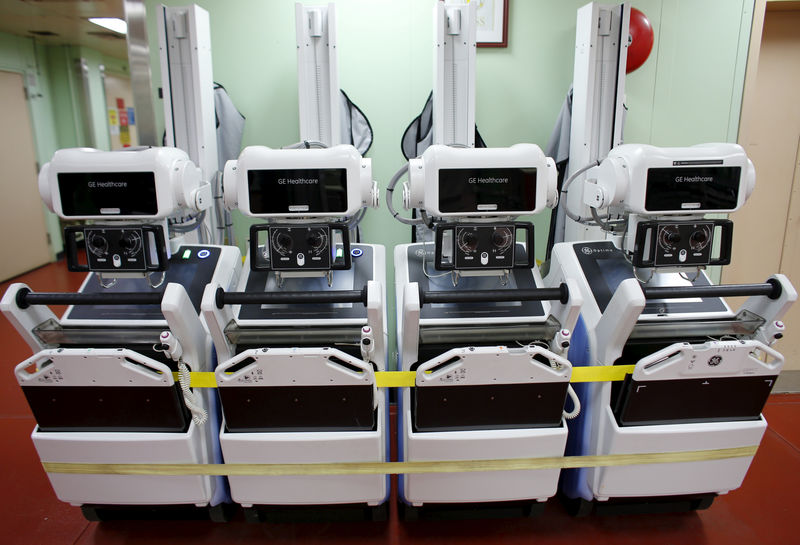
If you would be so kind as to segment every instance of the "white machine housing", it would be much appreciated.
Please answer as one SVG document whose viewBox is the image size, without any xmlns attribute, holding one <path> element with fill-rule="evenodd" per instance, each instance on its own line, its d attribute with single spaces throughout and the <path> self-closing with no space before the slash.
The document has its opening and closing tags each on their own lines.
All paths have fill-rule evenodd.
<svg viewBox="0 0 800 545">
<path fill-rule="evenodd" d="M 539 213 L 546 207 L 553 207 L 557 202 L 557 171 L 552 158 L 546 157 L 540 148 L 534 144 L 520 143 L 507 148 L 463 148 L 440 145 L 431 145 L 420 157 L 409 160 L 409 179 L 404 188 L 404 205 L 406 209 L 415 208 L 424 209 L 431 215 L 438 217 L 484 217 L 511 216 Z M 477 173 L 482 169 L 494 168 L 511 169 L 515 168 L 536 169 L 535 205 L 531 208 L 505 211 L 495 212 L 490 208 L 483 209 L 480 205 L 477 210 L 454 213 L 442 212 L 440 208 L 439 187 L 440 171 L 448 169 L 475 169 Z M 479 178 L 468 180 L 468 183 L 479 183 Z"/>
<path fill-rule="evenodd" d="M 583 200 L 586 205 L 599 209 L 603 209 L 614 206 L 619 207 L 629 213 L 644 215 L 676 215 L 722 213 L 730 213 L 738 210 L 752 193 L 756 179 L 754 166 L 740 145 L 728 143 L 713 143 L 684 147 L 665 148 L 642 144 L 626 144 L 615 147 L 598 166 L 588 171 L 583 187 Z M 696 202 L 683 202 L 679 208 L 655 211 L 647 210 L 646 203 L 648 183 L 648 173 L 650 169 L 672 169 L 676 175 L 700 167 L 720 168 L 738 167 L 741 172 L 736 190 L 737 200 L 733 206 L 708 208 Z M 688 179 L 676 178 L 676 182 L 690 183 Z"/>
<path fill-rule="evenodd" d="M 249 251 L 244 265 L 245 273 L 234 288 L 237 292 L 274 294 L 309 293 L 322 296 L 330 292 L 366 289 L 366 299 L 357 303 L 322 304 L 316 310 L 303 304 L 217 304 L 217 282 L 206 286 L 201 306 L 220 363 L 216 373 L 224 418 L 220 431 L 220 443 L 226 463 L 301 463 L 380 462 L 388 460 L 388 392 L 376 390 L 374 372 L 387 369 L 386 264 L 385 248 L 379 245 L 357 244 L 347 250 L 352 258 L 350 269 L 322 271 L 256 271 L 250 266 L 255 257 Z M 244 148 L 238 160 L 226 163 L 224 178 L 226 207 L 272 222 L 306 225 L 312 222 L 356 216 L 364 207 L 377 207 L 378 189 L 372 179 L 370 159 L 364 159 L 352 145 L 340 145 L 329 148 L 289 149 L 275 150 L 256 146 Z M 372 405 L 364 407 L 375 419 L 372 429 L 343 429 L 325 423 L 324 407 L 320 408 L 319 423 L 296 430 L 282 421 L 267 430 L 244 425 L 232 429 L 231 411 L 248 408 L 249 399 L 236 399 L 237 389 L 256 387 L 303 391 L 310 387 L 327 389 L 331 392 L 356 385 L 372 388 Z M 388 478 L 384 475 L 351 475 L 230 477 L 232 499 L 246 508 L 265 506 L 349 504 L 380 506 L 389 496 Z M 346 172 L 346 210 L 312 212 L 302 209 L 303 202 L 283 202 L 279 213 L 257 213 L 252 208 L 249 192 L 249 173 L 256 171 L 292 171 L 284 176 L 308 177 L 306 171 L 344 168 Z M 347 342 L 333 339 L 332 335 L 349 335 Z M 361 359 L 351 353 L 360 350 Z M 356 343 L 360 349 L 350 349 Z"/>
<path fill-rule="evenodd" d="M 623 215 L 628 221 L 627 242 L 623 245 L 619 238 L 576 241 L 554 244 L 547 282 L 554 283 L 569 278 L 576 282 L 584 301 L 581 311 L 586 337 L 572 362 L 577 365 L 634 364 L 633 375 L 617 388 L 609 382 L 587 384 L 584 391 L 583 412 L 569 432 L 577 437 L 575 455 L 603 455 L 690 451 L 758 446 L 767 426 L 759 410 L 783 365 L 784 358 L 770 347 L 783 335 L 783 317 L 798 295 L 785 275 L 776 274 L 766 281 L 774 287 L 772 295 L 752 295 L 735 314 L 723 298 L 705 295 L 658 299 L 645 297 L 648 289 L 711 289 L 711 283 L 699 266 L 693 278 L 686 274 L 686 265 L 665 263 L 664 270 L 655 261 L 646 280 L 638 269 L 633 238 L 644 221 L 665 226 L 696 225 L 707 213 L 736 211 L 753 191 L 755 170 L 740 146 L 733 144 L 709 144 L 682 148 L 660 148 L 644 145 L 618 145 L 599 166 L 587 172 L 583 203 Z M 723 494 L 741 485 L 753 457 L 634 466 L 573 469 L 564 479 L 566 496 L 604 502 L 612 498 L 647 498 Z M 680 183 L 721 184 L 724 190 L 706 193 L 703 186 L 678 191 Z M 707 167 L 730 169 L 717 179 L 712 172 L 697 173 Z M 648 184 L 658 183 L 660 192 L 647 196 Z M 660 169 L 661 176 L 650 177 L 650 169 Z M 668 244 L 685 243 L 682 236 Z M 681 202 L 688 197 L 704 202 Z M 581 340 L 573 336 L 573 347 Z"/>
<path fill-rule="evenodd" d="M 65 386 L 156 386 L 174 389 L 174 380 L 168 366 L 126 348 L 70 348 L 66 345 L 45 343 L 36 332 L 44 325 L 52 324 L 54 330 L 101 338 L 103 344 L 123 346 L 137 336 L 152 334 L 153 343 L 158 342 L 160 330 L 170 330 L 180 343 L 185 361 L 196 371 L 211 371 L 211 341 L 183 286 L 173 283 L 167 284 L 161 303 L 161 320 L 88 320 L 67 318 L 75 307 L 69 306 L 61 320 L 45 305 L 33 305 L 23 309 L 17 303 L 18 292 L 30 289 L 24 283 L 11 284 L 0 302 L 0 310 L 34 352 L 33 356 L 18 365 L 15 374 L 21 386 L 28 384 L 45 385 L 54 388 Z M 192 421 L 184 433 L 112 431 L 41 431 L 37 425 L 32 434 L 32 440 L 42 462 L 89 463 L 215 463 L 215 436 L 209 423 L 198 425 Z M 171 477 L 67 474 L 47 473 L 58 499 L 76 505 L 145 505 L 190 504 L 205 506 L 224 494 L 220 478 L 205 476 L 175 476 Z M 237 281 L 241 270 L 240 252 L 234 247 L 222 247 L 212 280 L 219 285 L 229 286 Z M 201 406 L 207 410 L 215 410 L 214 393 L 208 390 L 195 390 Z M 114 328 L 118 331 L 131 331 L 127 337 L 113 337 Z M 94 279 L 88 274 L 81 291 Z"/>
<path fill-rule="evenodd" d="M 740 145 L 729 143 L 710 143 L 686 147 L 659 147 L 642 144 L 626 144 L 615 147 L 599 165 L 589 170 L 582 185 L 583 204 L 599 210 L 607 210 L 621 215 L 627 219 L 626 235 L 615 234 L 611 237 L 629 254 L 636 253 L 637 231 L 645 221 L 684 222 L 701 222 L 707 214 L 733 212 L 741 208 L 755 187 L 755 168 Z M 672 203 L 648 210 L 648 202 L 655 200 L 663 202 L 662 198 L 648 197 L 648 191 L 659 189 L 657 184 L 663 184 L 664 198 L 691 195 L 691 201 Z M 695 265 L 675 263 L 669 268 L 676 270 L 697 267 Z M 697 186 L 698 190 L 681 192 L 677 189 L 681 184 Z M 702 184 L 716 184 L 716 189 L 705 194 Z M 712 235 L 714 248 L 719 244 L 720 237 Z M 652 237 L 648 234 L 648 245 Z"/>
<path fill-rule="evenodd" d="M 262 146 L 249 146 L 244 149 L 237 160 L 228 161 L 225 166 L 224 175 L 224 195 L 226 208 L 238 209 L 247 216 L 271 219 L 326 218 L 352 216 L 364 207 L 378 207 L 378 194 L 377 185 L 372 178 L 371 159 L 362 157 L 352 145 L 339 145 L 330 148 L 318 149 L 272 149 Z M 301 171 L 314 169 L 346 169 L 346 182 L 347 200 L 346 209 L 333 211 L 308 212 L 306 203 L 287 202 L 283 213 L 254 213 L 251 208 L 249 189 L 249 172 L 254 171 L 285 170 Z"/>
<path fill-rule="evenodd" d="M 183 209 L 201 211 L 212 205 L 210 186 L 202 180 L 201 172 L 183 151 L 173 148 L 154 148 L 107 152 L 88 148 L 63 149 L 56 151 L 52 159 L 41 168 L 38 181 L 40 194 L 47 207 L 61 218 L 71 220 L 151 220 L 163 219 Z M 76 215 L 65 214 L 59 182 L 59 174 L 85 174 L 88 189 L 114 187 L 121 182 L 127 186 L 127 182 L 114 181 L 115 174 L 152 173 L 155 184 L 157 212 L 147 215 L 121 215 L 119 209 L 114 206 L 98 209 L 96 213 Z"/>
<path fill-rule="evenodd" d="M 243 305 L 226 305 L 218 309 L 215 298 L 219 283 L 208 284 L 201 307 L 212 336 L 220 364 L 216 370 L 219 389 L 247 386 L 322 386 L 334 388 L 356 384 L 375 384 L 372 363 L 380 370 L 386 370 L 388 337 L 385 298 L 385 250 L 379 245 L 358 245 L 371 248 L 373 268 L 367 287 L 366 312 L 360 317 L 334 321 L 336 326 L 360 329 L 362 337 L 368 336 L 375 348 L 366 361 L 360 361 L 337 349 L 333 343 L 321 340 L 315 346 L 282 348 L 266 347 L 238 352 L 228 333 L 296 329 L 305 333 L 331 326 L 331 319 L 298 314 L 296 318 L 272 317 L 267 309 L 259 319 L 241 317 Z M 376 426 L 374 430 L 342 431 L 229 432 L 223 420 L 219 439 L 227 463 L 298 463 L 387 462 L 388 406 L 387 392 L 379 391 L 375 393 Z M 308 505 L 365 503 L 375 507 L 385 501 L 389 490 L 387 477 L 380 475 L 332 475 L 328 476 L 286 476 L 230 477 L 231 493 L 234 500 L 245 507 L 257 505 Z M 226 375 L 226 370 L 249 358 L 253 358 L 252 364 Z M 328 361 L 332 356 L 351 365 L 350 371 Z M 245 291 L 249 282 L 246 274 L 239 280 L 238 291 Z M 291 343 L 285 333 L 279 342 Z M 344 273 L 350 271 L 337 271 L 337 279 Z M 249 257 L 243 268 L 249 270 Z"/>
<path fill-rule="evenodd" d="M 453 395 L 463 386 L 487 389 L 498 387 L 547 388 L 570 381 L 572 366 L 563 356 L 569 344 L 569 335 L 578 317 L 582 297 L 570 280 L 565 280 L 569 294 L 568 301 L 544 301 L 535 309 L 518 302 L 506 307 L 486 303 L 481 312 L 459 311 L 459 305 L 421 305 L 420 289 L 455 292 L 468 288 L 455 287 L 459 275 L 467 276 L 476 291 L 506 288 L 513 278 L 519 288 L 557 287 L 543 283 L 538 267 L 479 271 L 455 270 L 453 278 L 426 272 L 426 262 L 432 261 L 430 243 L 396 245 L 394 254 L 399 360 L 402 371 L 416 370 L 416 397 L 430 388 L 452 389 Z M 409 181 L 404 189 L 404 206 L 426 210 L 438 222 L 443 218 L 491 226 L 493 220 L 506 221 L 514 215 L 536 213 L 557 202 L 555 164 L 534 144 L 518 144 L 508 148 L 464 148 L 432 145 L 418 158 L 409 160 Z M 559 401 L 555 405 L 557 425 L 534 426 L 527 422 L 469 429 L 436 423 L 417 430 L 415 417 L 430 418 L 436 412 L 431 404 L 416 412 L 410 387 L 400 391 L 399 410 L 402 460 L 416 461 L 484 459 L 563 455 L 568 433 Z M 402 500 L 416 508 L 429 504 L 486 503 L 520 500 L 542 502 L 556 493 L 559 470 L 534 470 L 506 472 L 439 473 L 401 476 Z M 439 175 L 444 169 L 474 169 L 476 174 L 463 174 L 464 185 L 476 182 L 483 168 L 494 178 L 501 169 L 536 169 L 536 187 L 531 206 L 508 211 L 481 207 L 459 213 L 446 213 L 440 208 Z M 490 340 L 521 327 L 534 327 L 517 340 L 525 347 L 506 346 Z M 426 342 L 438 347 L 443 342 L 450 348 L 440 353 L 424 346 Z M 544 342 L 547 347 L 529 343 L 534 340 Z"/>
<path fill-rule="evenodd" d="M 556 244 L 553 249 L 550 272 L 545 280 L 550 283 L 573 277 L 584 301 L 580 314 L 585 324 L 590 356 L 587 365 L 610 365 L 620 357 L 629 339 L 660 329 L 662 338 L 698 337 L 702 328 L 735 320 L 737 316 L 722 299 L 716 310 L 690 313 L 682 312 L 645 313 L 646 301 L 638 279 L 629 278 L 621 282 L 604 310 L 600 309 L 590 286 L 592 280 L 585 275 L 578 256 L 592 245 L 590 254 L 604 256 L 616 251 L 609 242 L 575 242 Z M 781 319 L 797 298 L 797 293 L 786 277 L 779 274 L 770 278 L 781 286 L 781 296 L 776 299 L 760 296 L 750 296 L 739 310 L 752 313 L 764 323 L 752 334 L 736 340 L 676 343 L 636 360 L 632 379 L 639 381 L 664 381 L 762 377 L 770 388 L 785 359 L 770 346 L 781 336 L 774 333 L 783 329 Z M 758 446 L 767 426 L 765 419 L 654 424 L 621 426 L 611 407 L 612 382 L 588 384 L 582 417 L 589 419 L 582 431 L 571 429 L 570 433 L 579 434 L 582 450 L 572 454 L 601 455 L 688 451 Z M 646 466 L 597 467 L 578 470 L 579 496 L 586 500 L 606 501 L 610 498 L 641 498 L 694 494 L 724 494 L 741 486 L 753 457 L 741 457 L 721 460 L 660 464 L 657 468 Z M 677 274 L 658 272 L 650 281 L 656 285 L 691 285 Z M 683 305 L 699 304 L 700 298 L 673 300 Z M 660 337 L 650 335 L 655 344 Z"/>
<path fill-rule="evenodd" d="M 541 346 L 471 346 L 470 341 L 421 363 L 416 368 L 416 387 L 451 385 L 490 386 L 500 384 L 546 384 L 570 382 L 572 367 L 565 358 L 570 333 L 578 318 L 582 302 L 580 291 L 571 279 L 564 280 L 569 290 L 569 302 L 542 301 L 542 314 L 535 316 L 493 316 L 487 312 L 461 317 L 425 317 L 419 296 L 419 284 L 411 279 L 410 268 L 419 265 L 408 260 L 424 250 L 425 243 L 399 245 L 395 247 L 395 287 L 397 311 L 399 362 L 402 370 L 409 371 L 412 365 L 420 361 L 420 334 L 426 329 L 483 327 L 498 330 L 521 323 L 544 324 L 552 317 L 562 325 L 546 349 Z M 399 414 L 403 461 L 418 461 L 489 459 L 563 455 L 567 438 L 567 426 L 564 420 L 557 427 L 541 427 L 452 431 L 414 431 L 411 391 L 405 387 L 400 393 Z M 556 493 L 559 470 L 532 470 L 528 471 L 451 473 L 440 473 L 401 476 L 404 501 L 415 507 L 423 507 L 427 504 L 484 503 L 520 500 L 545 501 Z M 536 287 L 558 286 L 543 281 L 537 267 L 530 269 Z M 432 289 L 445 289 L 451 280 L 431 278 Z M 542 365 L 541 361 L 550 361 L 550 367 Z"/>
</svg>

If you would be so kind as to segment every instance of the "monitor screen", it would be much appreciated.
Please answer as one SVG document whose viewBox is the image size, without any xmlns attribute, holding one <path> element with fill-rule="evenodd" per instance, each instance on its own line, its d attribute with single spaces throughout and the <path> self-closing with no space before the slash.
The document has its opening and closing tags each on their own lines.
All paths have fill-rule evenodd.
<svg viewBox="0 0 800 545">
<path fill-rule="evenodd" d="M 741 167 L 703 166 L 694 166 L 690 167 L 648 168 L 645 202 L 646 211 L 697 210 L 731 210 L 736 208 L 741 175 Z"/>
<path fill-rule="evenodd" d="M 465 168 L 463 169 L 440 169 L 439 174 L 439 210 L 443 213 L 504 212 L 534 210 L 536 206 L 537 168 Z"/>
<path fill-rule="evenodd" d="M 319 213 L 344 214 L 348 209 L 347 186 L 347 172 L 345 168 L 335 168 L 331 169 L 296 169 L 248 170 L 249 211 L 254 214 Z"/>
<path fill-rule="evenodd" d="M 58 182 L 62 211 L 65 216 L 155 216 L 158 212 L 155 177 L 154 172 L 114 172 L 112 173 L 58 173 Z"/>
</svg>

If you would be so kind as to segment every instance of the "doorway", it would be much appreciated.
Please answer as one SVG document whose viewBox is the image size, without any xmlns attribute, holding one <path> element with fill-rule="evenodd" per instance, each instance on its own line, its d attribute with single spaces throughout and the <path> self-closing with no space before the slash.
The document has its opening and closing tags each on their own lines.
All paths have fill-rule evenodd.
<svg viewBox="0 0 800 545">
<path fill-rule="evenodd" d="M 757 2 L 755 17 L 759 17 L 758 4 L 762 6 L 763 28 L 759 43 L 754 36 L 750 49 L 761 47 L 752 53 L 748 63 L 739 139 L 756 168 L 756 189 L 744 208 L 730 217 L 734 222 L 734 243 L 731 266 L 723 268 L 722 278 L 725 283 L 763 282 L 771 273 L 779 272 L 787 275 L 796 288 L 800 288 L 800 104 L 796 92 L 800 83 L 800 2 L 766 2 Z M 788 333 L 775 347 L 787 358 L 780 384 L 783 390 L 800 391 L 800 304 L 795 304 L 784 318 Z M 751 74 L 751 64 L 757 50 L 757 70 Z M 759 20 L 754 19 L 754 30 L 758 27 Z"/>
<path fill-rule="evenodd" d="M 6 280 L 50 262 L 51 256 L 42 203 L 38 189 L 38 177 L 32 128 L 22 73 L 0 71 L 0 117 L 3 121 L 0 131 L 0 163 L 3 167 L 0 183 L 0 230 L 3 234 L 2 253 L 3 257 L 0 261 L 0 280 Z"/>
</svg>

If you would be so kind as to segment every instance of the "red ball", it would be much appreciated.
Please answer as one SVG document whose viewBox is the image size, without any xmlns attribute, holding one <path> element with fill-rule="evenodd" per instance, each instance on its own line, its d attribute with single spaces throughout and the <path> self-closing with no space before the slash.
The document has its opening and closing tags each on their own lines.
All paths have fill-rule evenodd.
<svg viewBox="0 0 800 545">
<path fill-rule="evenodd" d="M 626 73 L 630 73 L 640 67 L 647 59 L 651 53 L 654 41 L 654 32 L 650 22 L 643 12 L 637 9 L 632 7 L 630 15 L 630 26 L 629 30 L 631 42 L 628 48 L 627 56 Z"/>
</svg>

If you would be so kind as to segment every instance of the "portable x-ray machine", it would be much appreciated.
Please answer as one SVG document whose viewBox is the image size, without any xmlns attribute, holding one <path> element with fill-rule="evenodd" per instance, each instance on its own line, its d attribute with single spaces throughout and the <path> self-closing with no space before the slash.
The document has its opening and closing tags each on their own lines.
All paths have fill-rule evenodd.
<svg viewBox="0 0 800 545">
<path fill-rule="evenodd" d="M 537 213 L 556 203 L 555 166 L 534 144 L 520 144 L 507 148 L 459 148 L 435 145 L 407 164 L 409 180 L 402 191 L 405 209 L 418 208 L 425 223 L 435 231 L 434 242 L 406 244 L 395 247 L 395 271 L 400 368 L 416 372 L 416 387 L 402 389 L 399 401 L 400 454 L 407 461 L 491 459 L 563 455 L 567 437 L 564 409 L 572 368 L 565 355 L 582 300 L 572 281 L 544 284 L 533 258 L 533 225 L 513 220 L 517 215 Z M 559 470 L 539 470 L 401 475 L 401 494 L 406 518 L 444 510 L 483 507 L 529 513 L 556 492 Z M 578 414 L 577 404 L 567 417 Z"/>
<path fill-rule="evenodd" d="M 348 235 L 366 207 L 377 207 L 377 186 L 372 180 L 370 159 L 363 159 L 352 145 L 342 145 L 324 149 L 292 149 L 246 148 L 237 161 L 228 161 L 224 176 L 226 206 L 267 222 L 251 226 L 249 251 L 237 292 L 230 292 L 214 281 L 206 290 L 202 306 L 221 363 L 216 374 L 224 418 L 220 440 L 226 463 L 380 462 L 387 459 L 388 423 L 387 394 L 377 390 L 374 371 L 386 369 L 385 250 L 381 245 L 350 244 Z M 383 475 L 267 476 L 230 478 L 232 496 L 253 521 L 300 506 L 361 506 L 374 517 L 384 516 L 389 478 Z"/>
<path fill-rule="evenodd" d="M 755 187 L 755 170 L 740 146 L 733 144 L 711 144 L 682 148 L 660 148 L 644 145 L 618 145 L 575 189 L 607 240 L 568 242 L 554 245 L 547 282 L 553 283 L 565 278 L 576 278 L 584 303 L 569 355 L 573 365 L 636 365 L 624 382 L 590 384 L 579 390 L 583 411 L 570 427 L 568 454 L 594 455 L 692 451 L 758 446 L 767 426 L 761 412 L 783 364 L 783 357 L 771 347 L 783 334 L 782 317 L 798 296 L 786 277 L 777 273 L 762 284 L 713 286 L 703 270 L 707 266 L 729 264 L 733 225 L 730 220 L 708 217 L 713 213 L 730 213 L 740 208 Z M 715 496 L 740 487 L 753 457 L 744 457 L 702 461 L 566 470 L 561 488 L 577 513 L 589 513 L 595 500 L 599 511 L 643 510 L 692 509 L 709 507 Z M 723 297 L 750 296 L 737 312 L 733 312 Z M 566 213 L 570 218 L 578 213 L 568 207 Z"/>
<path fill-rule="evenodd" d="M 169 239 L 167 221 L 171 215 L 204 211 L 211 203 L 210 189 L 185 153 L 173 148 L 147 148 L 130 151 L 107 152 L 85 149 L 59 150 L 40 172 L 39 190 L 46 205 L 63 219 L 82 223 L 65 228 L 68 268 L 73 271 L 90 271 L 78 293 L 33 293 L 24 283 L 13 284 L 3 296 L 0 309 L 36 354 L 16 367 L 15 374 L 38 424 L 31 436 L 42 463 L 209 463 L 219 461 L 215 396 L 189 388 L 189 370 L 211 370 L 211 341 L 198 315 L 203 288 L 212 280 L 223 287 L 236 283 L 242 265 L 237 248 L 177 243 Z M 206 476 L 68 474 L 51 471 L 47 474 L 59 499 L 80 506 L 88 519 L 116 518 L 123 506 L 135 512 L 135 505 L 151 511 L 155 506 L 169 512 L 170 506 L 209 506 L 212 519 L 225 516 L 220 504 L 226 496 L 223 480 Z M 61 319 L 50 311 L 48 304 L 70 305 Z M 173 371 L 180 371 L 181 381 L 173 379 Z M 86 264 L 81 258 L 85 246 Z"/>
</svg>

